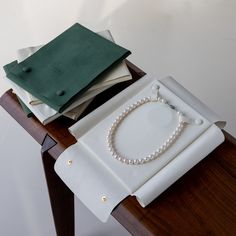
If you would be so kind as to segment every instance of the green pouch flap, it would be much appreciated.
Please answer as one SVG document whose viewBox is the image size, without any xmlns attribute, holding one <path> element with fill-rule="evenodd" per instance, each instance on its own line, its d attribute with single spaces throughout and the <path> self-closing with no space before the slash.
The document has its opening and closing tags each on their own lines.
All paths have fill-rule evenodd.
<svg viewBox="0 0 236 236">
<path fill-rule="evenodd" d="M 29 109 L 21 99 L 17 96 L 17 98 L 24 112 L 28 118 L 33 117 L 34 116 L 33 112 Z"/>
<path fill-rule="evenodd" d="M 19 63 L 15 61 L 4 66 L 4 69 L 8 78 L 39 99 L 59 112 L 61 112 L 71 104 L 76 98 L 79 95 L 97 81 L 102 74 L 113 67 L 117 63 L 127 57 L 130 53 L 130 51 L 100 36 L 77 23 L 41 48 L 31 56 Z"/>
</svg>

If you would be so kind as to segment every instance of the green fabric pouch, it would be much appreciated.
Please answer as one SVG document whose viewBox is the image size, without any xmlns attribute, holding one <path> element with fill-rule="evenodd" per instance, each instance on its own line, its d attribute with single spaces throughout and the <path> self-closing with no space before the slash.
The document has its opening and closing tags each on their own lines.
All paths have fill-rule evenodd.
<svg viewBox="0 0 236 236">
<path fill-rule="evenodd" d="M 112 68 L 117 63 L 126 58 L 130 53 L 130 51 L 100 36 L 79 24 L 77 23 L 71 27 L 50 42 L 44 46 L 31 56 L 25 60 L 19 63 L 15 61 L 4 66 L 4 69 L 8 78 L 39 99 L 59 112 L 61 112 L 67 108 L 74 100 L 94 83 L 96 83 L 101 75 Z"/>
</svg>

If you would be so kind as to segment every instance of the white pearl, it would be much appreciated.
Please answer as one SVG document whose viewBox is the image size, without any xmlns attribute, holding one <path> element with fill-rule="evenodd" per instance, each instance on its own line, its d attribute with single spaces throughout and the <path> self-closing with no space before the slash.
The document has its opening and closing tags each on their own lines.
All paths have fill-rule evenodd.
<svg viewBox="0 0 236 236">
<path fill-rule="evenodd" d="M 173 140 L 170 136 L 169 140 L 168 138 L 167 141 L 170 145 L 173 141 Z"/>
<path fill-rule="evenodd" d="M 155 154 L 154 153 L 150 156 L 152 157 L 148 160 L 151 161 L 155 159 Z"/>
<path fill-rule="evenodd" d="M 113 132 L 115 129 L 115 127 L 111 127 L 109 131 L 110 137 L 111 137 Z"/>
<path fill-rule="evenodd" d="M 154 152 L 154 155 L 157 156 L 159 155 L 159 150 L 158 150 Z"/>
<path fill-rule="evenodd" d="M 128 162 L 129 164 L 133 164 L 133 160 L 129 160 Z"/>
<path fill-rule="evenodd" d="M 177 111 L 179 122 L 173 133 L 171 135 L 156 151 L 147 156 L 143 158 L 137 159 L 132 159 L 121 157 L 117 152 L 115 147 L 114 146 L 114 138 L 115 132 L 120 123 L 134 110 L 140 106 L 148 102 L 157 101 L 159 101 L 163 103 L 167 103 L 167 101 L 159 95 L 159 91 L 155 96 L 143 98 L 130 105 L 125 109 L 121 113 L 115 120 L 112 124 L 108 131 L 108 135 L 106 137 L 109 150 L 114 158 L 126 164 L 135 165 L 143 164 L 148 162 L 154 160 L 160 155 L 169 147 L 180 134 L 183 130 L 185 121 L 183 119 L 183 114 L 181 111 Z M 199 121 L 195 120 L 195 123 L 200 123 Z"/>
<path fill-rule="evenodd" d="M 182 127 L 178 127 L 178 132 L 179 134 L 182 130 Z"/>
<path fill-rule="evenodd" d="M 179 111 L 177 111 L 177 113 L 180 117 L 184 116 L 183 112 Z"/>
<path fill-rule="evenodd" d="M 178 137 L 179 133 L 180 132 L 176 130 L 174 134 L 176 138 Z"/>
</svg>

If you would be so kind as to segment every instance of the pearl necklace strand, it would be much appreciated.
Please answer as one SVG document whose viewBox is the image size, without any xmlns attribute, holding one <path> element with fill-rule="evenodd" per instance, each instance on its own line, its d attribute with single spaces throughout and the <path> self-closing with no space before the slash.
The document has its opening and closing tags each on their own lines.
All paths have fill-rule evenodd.
<svg viewBox="0 0 236 236">
<path fill-rule="evenodd" d="M 147 163 L 156 159 L 170 147 L 176 140 L 184 129 L 186 123 L 187 123 L 183 113 L 175 108 L 173 105 L 168 104 L 168 103 L 164 98 L 160 96 L 159 91 L 160 87 L 157 85 L 153 85 L 152 90 L 152 96 L 150 97 L 145 97 L 141 99 L 140 99 L 131 105 L 126 108 L 115 120 L 112 124 L 108 132 L 107 139 L 108 148 L 113 158 L 125 164 L 132 165 L 138 165 Z M 121 123 L 128 115 L 141 106 L 151 102 L 160 102 L 160 103 L 168 105 L 170 108 L 175 110 L 177 114 L 178 118 L 178 124 L 171 135 L 170 136 L 162 145 L 146 157 L 135 159 L 131 159 L 123 156 L 118 152 L 116 146 L 115 148 L 114 140 L 115 134 L 117 129 Z"/>
</svg>

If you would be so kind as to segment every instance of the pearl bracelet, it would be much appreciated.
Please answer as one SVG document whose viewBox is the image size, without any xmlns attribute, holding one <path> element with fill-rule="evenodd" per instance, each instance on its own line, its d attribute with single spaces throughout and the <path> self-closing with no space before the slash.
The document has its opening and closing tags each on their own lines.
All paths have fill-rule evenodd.
<svg viewBox="0 0 236 236">
<path fill-rule="evenodd" d="M 126 108 L 115 120 L 112 124 L 108 132 L 107 139 L 108 148 L 113 158 L 125 164 L 132 165 L 138 165 L 147 163 L 156 159 L 170 147 L 180 135 L 184 128 L 186 123 L 189 123 L 185 120 L 187 120 L 182 112 L 178 110 L 172 105 L 167 102 L 164 98 L 160 96 L 159 91 L 160 87 L 157 85 L 153 85 L 152 90 L 152 96 L 142 98 Z M 168 105 L 170 108 L 175 110 L 178 116 L 178 124 L 171 135 L 170 136 L 162 145 L 146 157 L 136 159 L 132 159 L 125 157 L 120 154 L 115 146 L 114 138 L 117 129 L 123 120 L 131 113 L 136 109 L 141 106 L 151 102 L 159 102 Z"/>
</svg>

